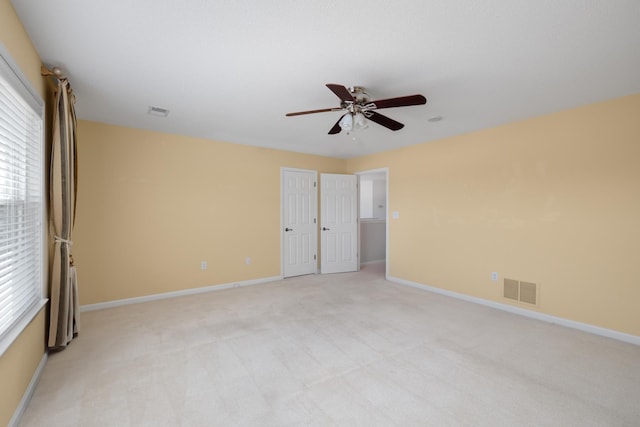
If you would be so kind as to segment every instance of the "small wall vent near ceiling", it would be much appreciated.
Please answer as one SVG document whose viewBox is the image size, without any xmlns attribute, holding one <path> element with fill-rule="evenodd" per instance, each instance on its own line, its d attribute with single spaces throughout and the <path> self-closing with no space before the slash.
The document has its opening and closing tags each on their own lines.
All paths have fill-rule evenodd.
<svg viewBox="0 0 640 427">
<path fill-rule="evenodd" d="M 164 108 L 153 106 L 149 106 L 148 109 L 148 114 L 151 115 L 161 117 L 167 117 L 169 113 L 169 110 Z"/>
<path fill-rule="evenodd" d="M 538 284 L 527 282 L 504 278 L 503 294 L 504 298 L 538 306 Z"/>
</svg>

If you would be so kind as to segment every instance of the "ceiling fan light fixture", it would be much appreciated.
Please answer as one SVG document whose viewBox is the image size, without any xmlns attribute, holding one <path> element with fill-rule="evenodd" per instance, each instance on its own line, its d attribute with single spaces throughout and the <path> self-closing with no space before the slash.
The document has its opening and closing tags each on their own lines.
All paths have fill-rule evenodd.
<svg viewBox="0 0 640 427">
<path fill-rule="evenodd" d="M 375 111 L 380 109 L 411 106 L 422 105 L 426 104 L 427 100 L 425 96 L 419 94 L 376 100 L 372 101 L 363 87 L 356 86 L 350 88 L 337 84 L 325 84 L 340 100 L 340 106 L 337 107 L 287 113 L 286 116 L 295 116 L 325 112 L 340 111 L 344 113 L 328 132 L 329 135 L 335 135 L 344 130 L 347 134 L 353 131 L 368 128 L 369 120 L 390 130 L 397 131 L 403 128 L 405 125 Z"/>
<path fill-rule="evenodd" d="M 368 122 L 366 118 L 362 112 L 358 112 L 354 114 L 354 118 L 353 120 L 355 129 L 359 130 L 368 128 Z"/>
<path fill-rule="evenodd" d="M 339 124 L 340 128 L 345 131 L 349 133 L 352 129 L 353 131 L 354 123 L 353 117 L 351 113 L 347 113 L 340 119 Z"/>
</svg>

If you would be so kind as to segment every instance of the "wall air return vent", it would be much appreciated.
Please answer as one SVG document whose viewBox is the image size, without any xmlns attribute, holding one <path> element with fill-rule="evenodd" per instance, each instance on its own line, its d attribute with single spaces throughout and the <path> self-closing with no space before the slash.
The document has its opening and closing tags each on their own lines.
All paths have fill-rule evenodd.
<svg viewBox="0 0 640 427">
<path fill-rule="evenodd" d="M 538 285 L 534 283 L 505 278 L 504 281 L 503 294 L 504 298 L 532 305 L 538 305 Z"/>
<path fill-rule="evenodd" d="M 521 281 L 520 282 L 520 294 L 519 301 L 530 304 L 537 305 L 537 284 Z"/>
<path fill-rule="evenodd" d="M 517 301 L 519 297 L 519 283 L 517 280 L 509 279 L 504 278 L 504 290 L 503 294 L 505 298 L 511 299 Z"/>
</svg>

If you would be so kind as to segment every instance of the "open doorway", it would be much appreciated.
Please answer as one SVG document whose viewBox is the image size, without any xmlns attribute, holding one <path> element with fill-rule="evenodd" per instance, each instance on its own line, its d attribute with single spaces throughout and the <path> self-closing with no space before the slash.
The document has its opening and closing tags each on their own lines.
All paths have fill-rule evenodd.
<svg viewBox="0 0 640 427">
<path fill-rule="evenodd" d="M 360 239 L 360 265 L 362 269 L 377 271 L 386 277 L 388 273 L 388 168 L 383 168 L 355 173 L 359 176 L 359 187 L 360 193 L 359 197 L 360 227 L 359 233 Z"/>
</svg>

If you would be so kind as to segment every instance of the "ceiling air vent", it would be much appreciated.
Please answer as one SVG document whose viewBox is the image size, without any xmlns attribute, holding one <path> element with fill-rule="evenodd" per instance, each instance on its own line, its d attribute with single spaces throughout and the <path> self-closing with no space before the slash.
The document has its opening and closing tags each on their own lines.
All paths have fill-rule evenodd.
<svg viewBox="0 0 640 427">
<path fill-rule="evenodd" d="M 504 278 L 503 294 L 504 298 L 538 306 L 538 284 L 527 282 Z"/>
<path fill-rule="evenodd" d="M 169 110 L 164 108 L 153 106 L 149 106 L 148 109 L 148 114 L 151 115 L 161 117 L 167 117 L 169 113 Z"/>
</svg>

